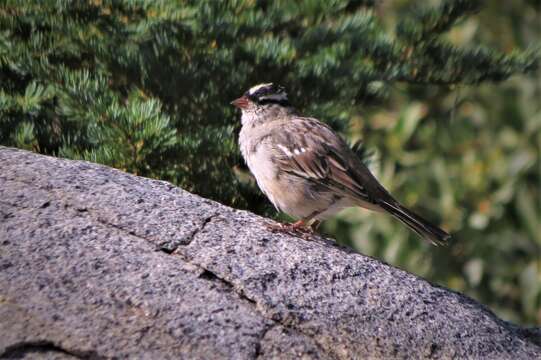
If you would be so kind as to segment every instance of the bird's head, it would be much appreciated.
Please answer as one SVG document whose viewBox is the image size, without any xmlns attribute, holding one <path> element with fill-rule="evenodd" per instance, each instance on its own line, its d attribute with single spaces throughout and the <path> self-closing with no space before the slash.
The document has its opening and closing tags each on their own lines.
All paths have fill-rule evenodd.
<svg viewBox="0 0 541 360">
<path fill-rule="evenodd" d="M 289 106 L 288 97 L 284 87 L 270 83 L 264 83 L 252 87 L 239 98 L 231 102 L 231 104 L 243 110 L 245 110 L 256 107 L 264 107 L 267 105 L 276 105 Z"/>
<path fill-rule="evenodd" d="M 243 114 L 243 123 L 245 117 L 265 116 L 271 113 L 277 113 L 289 109 L 291 106 L 288 100 L 288 97 L 284 87 L 270 83 L 264 83 L 252 87 L 237 99 L 231 102 L 231 104 L 240 109 Z"/>
</svg>

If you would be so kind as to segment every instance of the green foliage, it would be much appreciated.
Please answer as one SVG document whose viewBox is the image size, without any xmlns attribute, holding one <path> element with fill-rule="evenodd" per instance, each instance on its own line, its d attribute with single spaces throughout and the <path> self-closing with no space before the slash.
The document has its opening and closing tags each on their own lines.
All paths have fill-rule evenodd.
<svg viewBox="0 0 541 360">
<path fill-rule="evenodd" d="M 363 138 L 364 144 L 355 148 L 363 159 L 375 148 L 371 163 L 379 177 L 405 203 L 455 233 L 455 242 L 449 249 L 430 249 L 392 220 L 353 209 L 327 224 L 325 229 L 365 253 L 376 256 L 480 299 L 508 318 L 529 323 L 541 322 L 540 223 L 541 215 L 539 185 L 541 178 L 539 163 L 540 136 L 539 79 L 530 75 L 495 86 L 478 84 L 504 80 L 515 74 L 530 73 L 536 68 L 539 58 L 534 50 L 508 51 L 531 43 L 541 31 L 518 10 L 532 5 L 527 1 L 505 6 L 508 14 L 491 5 L 481 9 L 480 1 L 444 0 L 431 7 L 421 2 L 384 4 L 371 0 L 235 1 L 55 1 L 6 1 L 0 5 L 0 143 L 54 155 L 100 162 L 143 176 L 165 179 L 200 195 L 268 215 L 274 211 L 248 178 L 237 148 L 238 116 L 228 104 L 250 86 L 262 82 L 276 82 L 286 86 L 294 103 L 305 113 L 324 119 L 355 141 Z M 491 35 L 489 28 L 505 29 Z"/>
</svg>

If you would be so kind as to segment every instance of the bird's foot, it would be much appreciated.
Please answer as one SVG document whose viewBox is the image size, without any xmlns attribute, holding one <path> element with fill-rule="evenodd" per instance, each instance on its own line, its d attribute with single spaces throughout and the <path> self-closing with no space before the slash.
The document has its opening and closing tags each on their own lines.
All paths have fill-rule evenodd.
<svg viewBox="0 0 541 360">
<path fill-rule="evenodd" d="M 301 236 L 304 240 L 309 240 L 311 236 L 314 233 L 315 229 L 304 221 L 300 220 L 293 223 L 284 224 L 280 223 L 267 224 L 270 230 L 274 232 L 281 232 L 286 233 L 297 236 Z"/>
</svg>

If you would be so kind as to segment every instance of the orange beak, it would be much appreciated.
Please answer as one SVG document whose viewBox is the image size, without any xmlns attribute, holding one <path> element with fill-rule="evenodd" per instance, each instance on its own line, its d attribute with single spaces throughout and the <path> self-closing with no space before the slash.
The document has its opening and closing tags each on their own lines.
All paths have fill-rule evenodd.
<svg viewBox="0 0 541 360">
<path fill-rule="evenodd" d="M 243 96 L 241 96 L 241 97 L 231 102 L 231 104 L 240 109 L 247 108 L 249 104 L 249 101 L 247 97 Z"/>
</svg>

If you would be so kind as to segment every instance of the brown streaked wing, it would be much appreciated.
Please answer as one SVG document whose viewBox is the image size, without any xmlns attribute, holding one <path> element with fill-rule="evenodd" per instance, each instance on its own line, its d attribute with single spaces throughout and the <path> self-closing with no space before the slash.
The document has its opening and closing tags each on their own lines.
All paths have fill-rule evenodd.
<svg viewBox="0 0 541 360">
<path fill-rule="evenodd" d="M 333 148 L 341 148 L 347 152 L 351 152 L 344 141 L 340 138 L 326 125 L 314 119 L 306 118 L 295 118 L 283 125 L 285 132 L 280 131 L 281 136 L 277 134 L 275 138 L 279 155 L 277 159 L 281 165 L 282 170 L 303 178 L 314 181 L 329 188 L 330 190 L 348 197 L 358 198 L 369 202 L 369 197 L 364 187 L 356 179 L 350 168 L 349 164 L 339 157 Z M 286 147 L 289 153 L 281 151 L 280 147 Z M 303 134 L 302 138 L 297 138 L 296 134 Z"/>
</svg>

